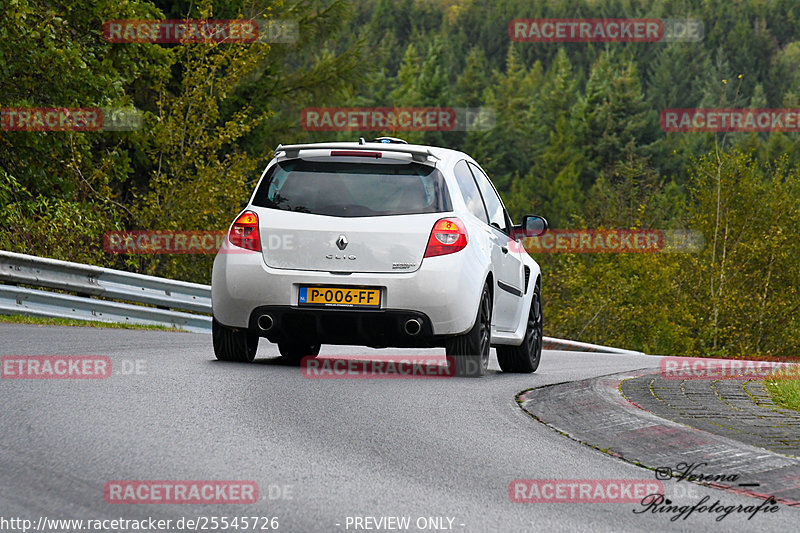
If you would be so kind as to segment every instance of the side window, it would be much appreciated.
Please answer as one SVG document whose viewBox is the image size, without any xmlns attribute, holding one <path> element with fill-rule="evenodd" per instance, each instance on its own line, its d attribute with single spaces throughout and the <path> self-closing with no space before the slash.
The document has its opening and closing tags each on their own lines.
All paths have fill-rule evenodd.
<svg viewBox="0 0 800 533">
<path fill-rule="evenodd" d="M 489 217 L 490 224 L 507 233 L 509 232 L 505 211 L 501 200 L 485 173 L 478 167 L 470 163 L 469 166 L 475 176 L 477 182 L 485 202 Z"/>
<path fill-rule="evenodd" d="M 454 173 L 460 190 L 465 203 L 472 214 L 486 223 L 489 223 L 487 216 L 485 207 L 478 188 L 465 160 L 461 160 L 454 166 Z"/>
</svg>

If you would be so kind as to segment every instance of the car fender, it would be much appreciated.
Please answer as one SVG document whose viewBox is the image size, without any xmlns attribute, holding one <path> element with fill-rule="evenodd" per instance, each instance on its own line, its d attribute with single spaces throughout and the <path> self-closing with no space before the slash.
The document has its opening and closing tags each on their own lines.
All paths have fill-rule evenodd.
<svg viewBox="0 0 800 533">
<path fill-rule="evenodd" d="M 518 318 L 518 322 L 513 332 L 503 332 L 493 337 L 494 344 L 511 345 L 519 346 L 523 341 L 526 331 L 528 313 L 532 302 L 533 288 L 537 282 L 541 283 L 541 271 L 538 263 L 534 260 L 523 250 L 522 255 L 523 265 L 529 267 L 531 272 L 527 289 L 524 295 L 522 309 L 523 311 Z"/>
</svg>

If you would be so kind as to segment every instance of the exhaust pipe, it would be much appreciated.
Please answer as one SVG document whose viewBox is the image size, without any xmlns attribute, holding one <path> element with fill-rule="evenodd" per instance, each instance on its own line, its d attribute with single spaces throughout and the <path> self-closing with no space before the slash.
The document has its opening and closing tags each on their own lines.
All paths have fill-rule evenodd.
<svg viewBox="0 0 800 533">
<path fill-rule="evenodd" d="M 259 316 L 257 320 L 257 324 L 260 329 L 265 332 L 270 330 L 274 326 L 274 322 L 271 316 L 267 314 L 262 314 L 264 315 Z"/>
<path fill-rule="evenodd" d="M 421 331 L 422 323 L 417 319 L 408 319 L 404 324 L 404 329 L 405 333 L 411 336 L 417 336 Z"/>
</svg>

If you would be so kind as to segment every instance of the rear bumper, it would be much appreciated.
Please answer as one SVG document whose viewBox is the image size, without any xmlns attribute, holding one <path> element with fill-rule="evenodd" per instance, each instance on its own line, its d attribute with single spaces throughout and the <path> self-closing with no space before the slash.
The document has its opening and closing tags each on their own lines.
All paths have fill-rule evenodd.
<svg viewBox="0 0 800 533">
<path fill-rule="evenodd" d="M 266 309 L 275 310 L 291 324 L 304 319 L 309 328 L 303 331 L 304 335 L 312 334 L 311 324 L 327 330 L 326 338 L 333 339 L 349 338 L 352 344 L 364 345 L 375 336 L 400 342 L 408 339 L 391 335 L 404 318 L 418 317 L 424 320 L 422 331 L 415 342 L 463 333 L 473 326 L 482 287 L 487 273 L 480 270 L 482 262 L 470 258 L 472 252 L 469 246 L 458 253 L 425 259 L 418 271 L 405 273 L 356 273 L 345 275 L 319 271 L 306 271 L 270 268 L 265 264 L 261 254 L 256 252 L 218 254 L 215 260 L 212 277 L 212 307 L 214 316 L 221 324 L 241 328 L 254 326 L 253 318 Z M 381 309 L 311 308 L 298 306 L 299 286 L 306 285 L 322 285 L 376 287 L 382 289 Z M 349 332 L 334 333 L 328 324 L 339 324 Z M 377 327 L 381 333 L 369 334 L 370 327 Z M 366 336 L 350 335 L 350 331 L 358 331 Z M 398 346 L 392 342 L 386 346 Z"/>
<path fill-rule="evenodd" d="M 390 346 L 397 347 L 430 347 L 443 346 L 443 340 L 433 335 L 430 319 L 423 313 L 406 310 L 367 310 L 302 308 L 289 306 L 260 306 L 251 312 L 248 329 L 275 343 L 287 340 L 300 340 L 309 344 L 332 344 L 363 345 L 378 348 Z M 268 314 L 270 320 L 262 321 L 272 325 L 266 331 L 259 326 L 258 318 Z M 419 326 L 418 331 L 413 327 L 406 331 L 407 321 L 415 321 Z"/>
</svg>

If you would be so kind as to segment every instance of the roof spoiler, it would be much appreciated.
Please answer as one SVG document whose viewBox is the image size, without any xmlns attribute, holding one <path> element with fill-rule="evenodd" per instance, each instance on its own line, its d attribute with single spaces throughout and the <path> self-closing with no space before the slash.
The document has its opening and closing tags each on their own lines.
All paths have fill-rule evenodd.
<svg viewBox="0 0 800 533">
<path fill-rule="evenodd" d="M 426 148 L 404 144 L 386 143 L 310 143 L 312 144 L 280 145 L 276 148 L 275 153 L 284 152 L 286 157 L 293 158 L 297 157 L 302 150 L 360 150 L 390 152 L 406 153 L 411 155 L 414 161 L 425 162 L 430 157 L 441 159 Z"/>
</svg>

